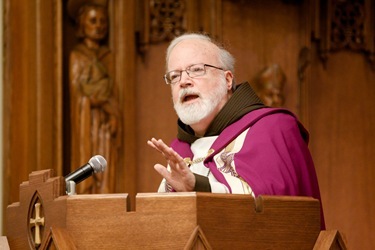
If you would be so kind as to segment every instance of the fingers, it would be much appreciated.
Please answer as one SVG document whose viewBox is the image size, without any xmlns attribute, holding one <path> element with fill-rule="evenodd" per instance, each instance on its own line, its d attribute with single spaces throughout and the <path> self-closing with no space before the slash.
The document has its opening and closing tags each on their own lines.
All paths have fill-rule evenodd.
<svg viewBox="0 0 375 250">
<path fill-rule="evenodd" d="M 163 153 L 163 148 L 168 148 L 168 147 L 161 139 L 157 140 L 155 138 L 151 138 L 153 139 L 147 141 L 147 144 L 158 151 L 158 152 Z"/>
<path fill-rule="evenodd" d="M 182 157 L 174 150 L 170 147 L 165 144 L 161 139 L 157 140 L 153 138 L 149 140 L 148 139 L 147 144 L 162 154 L 167 161 L 169 166 L 165 166 L 161 164 L 155 164 L 154 168 L 166 181 L 175 191 L 191 191 L 194 189 L 195 181 L 195 177 L 186 163 Z"/>
<path fill-rule="evenodd" d="M 154 138 L 152 139 L 147 141 L 147 144 L 151 147 L 160 152 L 161 152 L 155 145 L 152 141 Z"/>
<path fill-rule="evenodd" d="M 148 144 L 149 145 L 154 148 L 158 150 L 159 151 L 164 151 L 162 150 L 168 148 L 168 147 L 161 139 L 157 140 L 154 138 L 153 138 L 147 142 Z"/>
<path fill-rule="evenodd" d="M 169 171 L 168 172 L 167 168 L 160 164 L 156 164 L 155 163 L 154 168 L 161 176 L 167 180 L 171 179 L 170 178 L 170 174 L 171 175 Z"/>
<path fill-rule="evenodd" d="M 165 144 L 161 139 L 157 140 L 153 138 L 147 142 L 147 144 L 161 153 L 167 161 L 171 171 L 184 171 L 188 170 L 188 167 L 186 163 L 182 157 L 174 150 L 170 147 Z M 154 168 L 161 174 L 159 170 L 162 168 L 166 169 L 166 167 L 159 164 L 157 164 L 158 167 Z"/>
<path fill-rule="evenodd" d="M 161 139 L 157 140 L 154 138 L 153 138 L 147 142 L 147 144 L 158 151 L 163 154 L 163 155 L 167 161 L 172 161 L 177 163 L 181 163 L 183 162 L 183 158 L 176 152 L 170 147 L 165 144 Z"/>
</svg>

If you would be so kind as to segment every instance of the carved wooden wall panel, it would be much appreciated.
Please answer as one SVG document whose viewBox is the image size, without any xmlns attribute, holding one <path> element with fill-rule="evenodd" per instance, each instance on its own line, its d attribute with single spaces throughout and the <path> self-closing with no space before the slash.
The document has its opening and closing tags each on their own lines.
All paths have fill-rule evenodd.
<svg viewBox="0 0 375 250">
<path fill-rule="evenodd" d="M 375 170 L 374 166 L 375 158 L 375 134 L 371 131 L 375 130 L 375 112 L 373 108 L 375 104 L 375 75 L 374 64 L 375 0 L 344 1 L 329 0 L 331 1 L 312 1 L 312 25 L 311 29 L 314 41 L 311 48 L 311 63 L 308 69 L 306 91 L 307 96 L 306 109 L 307 124 L 311 135 L 310 147 L 317 168 L 326 220 L 328 228 L 338 227 L 344 233 L 349 249 L 371 249 L 375 248 L 375 241 L 371 238 L 375 231 L 375 220 L 373 215 L 375 211 L 375 187 L 372 181 L 375 177 Z"/>
<path fill-rule="evenodd" d="M 286 76 L 286 80 L 284 92 L 285 98 L 285 102 L 284 106 L 299 114 L 300 109 L 299 105 L 300 101 L 299 91 L 298 66 L 298 56 L 302 48 L 306 46 L 306 42 L 304 36 L 306 35 L 305 22 L 300 13 L 304 11 L 305 5 L 302 3 L 295 3 L 291 4 L 280 1 L 272 1 L 267 4 L 261 1 L 223 1 L 223 10 L 222 35 L 222 39 L 228 46 L 236 58 L 236 67 L 235 78 L 238 83 L 245 81 L 251 81 L 256 74 L 264 68 L 277 63 L 283 70 Z"/>
<path fill-rule="evenodd" d="M 4 1 L 5 18 L 4 25 L 4 53 L 5 57 L 3 62 L 4 68 L 4 139 L 4 182 L 2 181 L 4 188 L 4 208 L 9 204 L 18 200 L 18 188 L 20 183 L 26 180 L 30 172 L 48 167 L 53 168 L 57 174 L 62 174 L 62 111 L 61 107 L 62 103 L 61 68 L 61 2 L 57 0 L 49 1 L 10 1 Z"/>
<path fill-rule="evenodd" d="M 136 193 L 137 184 L 136 177 L 138 173 L 136 152 L 138 151 L 136 137 L 137 130 L 136 109 L 136 89 L 137 85 L 136 72 L 136 45 L 135 40 L 136 4 L 137 0 L 117 1 L 112 0 L 110 3 L 110 13 L 112 17 L 111 21 L 112 25 L 112 38 L 110 42 L 113 50 L 116 54 L 114 63 L 116 72 L 116 77 L 115 81 L 119 89 L 120 94 L 119 99 L 120 107 L 123 119 L 122 122 L 122 144 L 123 146 L 120 153 L 120 158 L 118 164 L 116 164 L 116 192 L 126 192 L 130 194 L 132 199 Z M 134 205 L 135 202 L 130 203 Z"/>
</svg>

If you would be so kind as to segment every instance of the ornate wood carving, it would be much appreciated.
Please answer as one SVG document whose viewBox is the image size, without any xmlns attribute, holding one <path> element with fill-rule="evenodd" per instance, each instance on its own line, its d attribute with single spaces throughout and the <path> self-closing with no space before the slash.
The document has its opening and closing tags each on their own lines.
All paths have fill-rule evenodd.
<svg viewBox="0 0 375 250">
<path fill-rule="evenodd" d="M 107 37 L 109 29 L 109 23 L 108 4 L 106 0 L 85 1 L 69 0 L 67 7 L 70 17 L 75 20 L 77 41 L 75 45 L 69 52 L 69 82 L 71 129 L 71 171 L 82 165 L 91 157 L 98 154 L 102 155 L 107 159 L 108 165 L 106 172 L 94 174 L 93 178 L 86 180 L 77 188 L 82 193 L 106 193 L 115 191 L 115 168 L 118 161 L 121 144 L 121 130 L 122 116 L 119 111 L 118 96 L 118 83 L 114 82 L 115 76 L 113 59 L 115 51 L 110 49 L 107 43 Z"/>
<path fill-rule="evenodd" d="M 221 18 L 221 0 L 207 0 L 203 1 L 193 0 L 143 0 L 138 3 L 139 14 L 138 17 L 138 48 L 139 52 L 143 53 L 147 50 L 149 45 L 171 40 L 175 37 L 188 31 L 196 31 L 209 33 L 213 36 L 218 37 L 220 36 Z"/>
<path fill-rule="evenodd" d="M 315 38 L 319 40 L 320 46 L 319 51 L 321 59 L 325 62 L 328 58 L 330 53 L 342 50 L 350 50 L 364 54 L 369 60 L 372 65 L 375 66 L 375 41 L 374 37 L 375 29 L 374 17 L 375 13 L 374 8 L 375 4 L 375 0 L 356 0 L 352 1 L 348 0 L 330 0 L 328 1 L 321 1 L 315 5 L 316 7 L 315 25 L 314 30 Z"/>
<path fill-rule="evenodd" d="M 174 36 L 179 35 L 185 32 L 187 28 L 186 25 L 186 4 L 184 0 L 155 0 L 149 1 L 150 13 L 149 12 L 150 19 L 150 43 L 157 43 L 166 40 L 172 39 Z"/>
<path fill-rule="evenodd" d="M 172 39 L 175 36 L 183 33 L 187 30 L 186 23 L 186 4 L 185 0 L 144 0 L 139 2 L 139 16 L 138 21 L 140 28 L 139 35 L 138 48 L 139 52 L 144 53 L 148 48 L 148 44 L 153 44 Z"/>
<path fill-rule="evenodd" d="M 332 46 L 332 50 L 338 50 L 342 49 L 347 48 L 354 50 L 361 50 L 365 49 L 364 33 L 365 19 L 365 9 L 364 0 L 354 1 L 356 2 L 348 1 L 343 1 L 334 0 L 332 3 L 331 38 Z"/>
</svg>

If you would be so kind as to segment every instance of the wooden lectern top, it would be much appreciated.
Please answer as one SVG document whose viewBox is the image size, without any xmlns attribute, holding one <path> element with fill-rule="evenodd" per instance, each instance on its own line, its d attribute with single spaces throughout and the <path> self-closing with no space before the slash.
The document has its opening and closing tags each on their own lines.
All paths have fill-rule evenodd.
<svg viewBox="0 0 375 250">
<path fill-rule="evenodd" d="M 320 235 L 320 205 L 318 200 L 306 197 L 261 196 L 255 199 L 248 195 L 218 194 L 189 192 L 185 193 L 141 193 L 136 196 L 136 211 L 128 211 L 128 194 L 87 195 L 65 195 L 65 182 L 63 177 L 54 177 L 51 169 L 31 173 L 28 181 L 20 184 L 20 201 L 8 206 L 6 217 L 6 231 L 10 249 L 313 249 L 319 236 L 321 246 L 315 249 L 321 249 L 329 244 L 344 245 L 340 237 L 330 234 L 331 243 L 327 241 L 327 237 Z"/>
</svg>

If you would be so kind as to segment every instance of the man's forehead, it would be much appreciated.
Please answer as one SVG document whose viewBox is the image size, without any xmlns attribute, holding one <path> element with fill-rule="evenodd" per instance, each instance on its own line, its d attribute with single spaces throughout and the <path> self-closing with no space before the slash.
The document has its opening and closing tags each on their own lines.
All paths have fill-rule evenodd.
<svg viewBox="0 0 375 250">
<path fill-rule="evenodd" d="M 175 66 L 170 64 L 183 63 L 192 63 L 190 64 L 199 63 L 212 63 L 216 62 L 217 55 L 218 49 L 216 45 L 208 41 L 197 39 L 188 39 L 190 40 L 185 40 L 178 43 L 172 50 L 169 58 L 168 65 Z M 188 66 L 187 64 L 183 66 Z"/>
<path fill-rule="evenodd" d="M 190 49 L 194 50 L 197 49 L 200 51 L 215 51 L 215 50 L 217 46 L 214 44 L 208 41 L 200 39 L 187 39 L 189 40 L 184 40 L 178 43 L 172 51 L 172 53 L 176 50 L 186 50 Z"/>
</svg>

